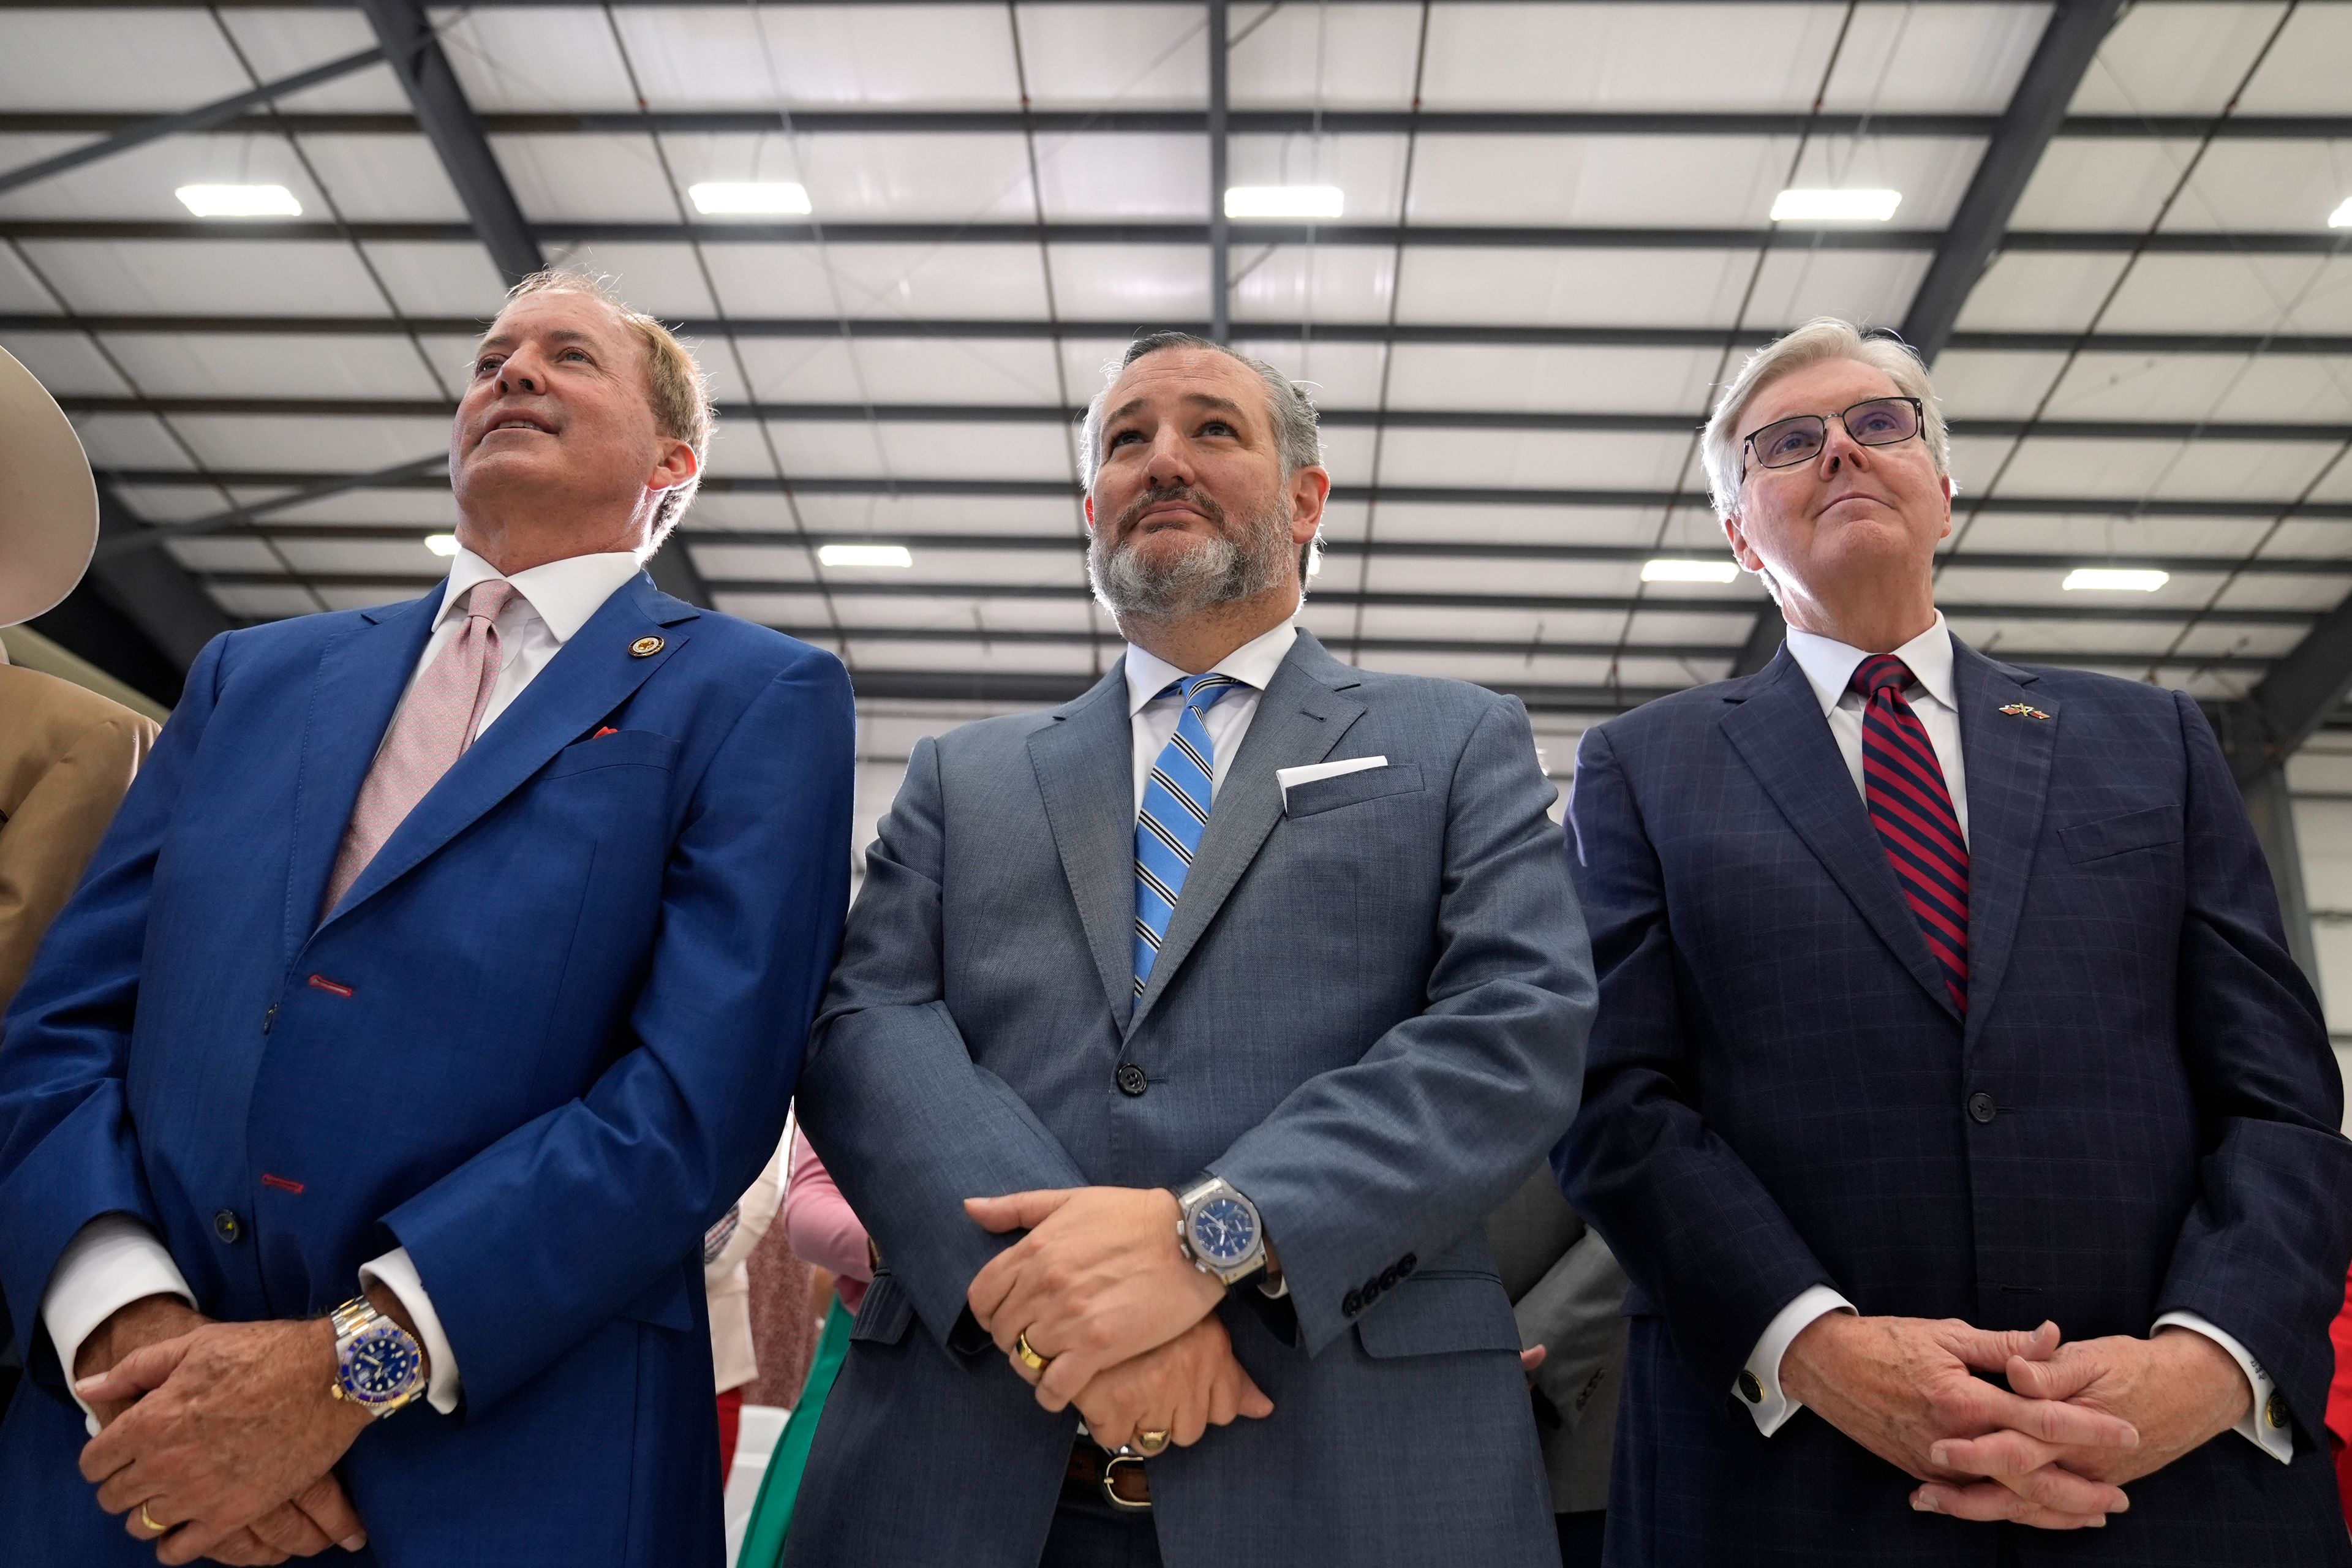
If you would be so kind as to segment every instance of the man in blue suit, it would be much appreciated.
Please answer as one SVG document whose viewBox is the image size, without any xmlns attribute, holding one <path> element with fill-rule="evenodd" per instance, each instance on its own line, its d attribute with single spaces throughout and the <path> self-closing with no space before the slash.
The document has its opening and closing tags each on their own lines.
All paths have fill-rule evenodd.
<svg viewBox="0 0 2352 1568">
<path fill-rule="evenodd" d="M 2352 1148 L 2337 1134 L 2341 1092 L 2315 994 L 2286 952 L 2273 889 L 2222 754 L 2185 694 L 2089 674 L 2000 664 L 1952 637 L 1932 599 L 1934 548 L 1951 528 L 1946 436 L 1924 368 L 1904 345 L 1822 320 L 1761 351 L 1723 395 L 1703 441 L 1717 505 L 1738 559 L 1772 588 L 1791 629 L 1766 671 L 1658 701 L 1587 734 L 1571 797 L 1571 828 L 1602 992 L 1582 1110 L 1555 1157 L 1568 1196 L 1606 1236 L 1635 1284 L 1606 1552 L 1612 1565 L 2351 1563 L 2322 1422 L 2352 1224 Z"/>
<path fill-rule="evenodd" d="M 663 595 L 640 568 L 691 496 L 710 429 L 691 358 L 663 329 L 580 279 L 544 275 L 520 287 L 480 345 L 450 442 L 459 548 L 447 584 L 414 604 L 283 621 L 216 638 L 7 1018 L 0 1067 L 0 1280 L 19 1312 L 33 1382 L 0 1431 L 0 1561 L 34 1568 L 194 1559 L 264 1563 L 340 1545 L 383 1564 L 717 1564 L 723 1537 L 699 1240 L 773 1151 L 845 905 L 854 723 L 845 671 L 826 653 Z"/>
<path fill-rule="evenodd" d="M 1558 1568 L 1558 1549 L 1512 1312 L 1481 1225 L 1570 1121 L 1591 983 L 1547 782 L 1519 704 L 1467 684 L 1360 670 L 1336 659 L 1294 621 L 1328 489 L 1311 405 L 1278 371 L 1172 332 L 1139 339 L 1092 407 L 1084 437 L 1093 579 L 1130 645 L 1092 690 L 1053 711 L 989 720 L 919 743 L 875 847 L 803 1086 L 802 1123 L 878 1245 L 880 1260 L 810 1458 L 789 1545 L 793 1568 L 967 1564 L 979 1568 L 1223 1568 L 1236 1563 Z"/>
</svg>

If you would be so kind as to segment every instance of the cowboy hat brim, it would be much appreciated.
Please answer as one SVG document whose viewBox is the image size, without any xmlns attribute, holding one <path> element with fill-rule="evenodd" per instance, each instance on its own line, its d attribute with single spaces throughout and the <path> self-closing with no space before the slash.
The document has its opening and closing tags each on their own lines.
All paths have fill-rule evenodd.
<svg viewBox="0 0 2352 1568">
<path fill-rule="evenodd" d="M 47 612 L 69 595 L 86 572 L 99 538 L 99 497 L 89 464 L 73 427 L 57 402 L 22 363 L 0 349 L 0 626 L 16 625 Z"/>
</svg>

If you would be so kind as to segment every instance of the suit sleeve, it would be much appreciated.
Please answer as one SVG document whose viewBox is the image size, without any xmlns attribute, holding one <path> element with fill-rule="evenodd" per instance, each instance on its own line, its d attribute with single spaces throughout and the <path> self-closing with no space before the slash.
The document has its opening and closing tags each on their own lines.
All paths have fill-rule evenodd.
<svg viewBox="0 0 2352 1568">
<path fill-rule="evenodd" d="M 971 1280 L 990 1259 L 1019 1238 L 982 1231 L 961 1206 L 967 1196 L 1084 1186 L 1087 1177 L 1024 1102 L 1001 1079 L 975 1063 L 944 1002 L 942 939 L 943 798 L 937 742 L 925 737 L 912 752 L 905 782 L 867 857 L 867 873 L 845 934 L 842 958 L 824 1003 L 799 1101 L 801 1127 L 925 1325 L 941 1343 L 973 1352 L 988 1342 L 969 1325 L 959 1334 Z"/>
<path fill-rule="evenodd" d="M 1305 1348 L 1319 1352 L 1423 1251 L 1433 1251 L 1475 1227 L 1525 1179 L 1530 1163 L 1575 1114 L 1584 1039 L 1595 1008 L 1591 965 L 1557 827 L 1547 813 L 1556 793 L 1542 773 L 1523 709 L 1499 699 L 1473 725 L 1450 781 L 1442 888 L 1424 1011 L 1388 1030 L 1356 1063 L 1310 1078 L 1208 1167 L 1254 1201 L 1279 1257 Z"/>
<path fill-rule="evenodd" d="M 50 927 L 47 940 L 0 1030 L 0 1289 L 18 1308 L 28 1370 L 45 1381 L 58 1376 L 54 1348 L 37 1326 L 37 1311 L 58 1261 L 85 1224 L 109 1214 L 125 1214 L 161 1230 L 126 1105 L 125 1080 L 154 868 L 219 690 L 231 633 L 208 642 L 190 668 L 181 702 L 90 858 L 82 883 Z"/>
<path fill-rule="evenodd" d="M 2174 694 L 2189 763 L 2184 854 L 2188 887 L 2177 976 L 2179 1041 L 2207 1136 L 2195 1202 L 2183 1226 L 2159 1299 L 2158 1311 L 2198 1313 L 2240 1341 L 2270 1375 L 2307 1438 L 2320 1442 L 2334 1364 L 2328 1326 L 2343 1303 L 2347 1260 L 2352 1258 L 2352 1146 L 2339 1133 L 2343 1091 L 2317 999 L 2286 948 L 2274 886 L 2225 759 L 2203 715 L 2185 695 Z"/>
<path fill-rule="evenodd" d="M 832 657 L 813 649 L 784 668 L 741 713 L 705 769 L 669 855 L 659 933 L 629 1021 L 635 1040 L 582 1098 L 511 1132 L 385 1216 L 415 1266 L 463 1370 L 467 1405 L 478 1415 L 688 1263 L 687 1249 L 664 1241 L 697 1237 L 750 1186 L 777 1148 L 815 1005 L 837 945 L 846 893 L 856 726 L 846 673 Z"/>
<path fill-rule="evenodd" d="M 1588 1229 L 1513 1308 L 1524 1347 L 1544 1346 L 1548 1356 L 1533 1375 L 1534 1385 L 1571 1428 L 1582 1412 L 1578 1397 L 1607 1366 L 1622 1358 L 1624 1330 L 1622 1311 L 1628 1281 L 1600 1233 Z"/>
<path fill-rule="evenodd" d="M 1697 1074 L 1683 1006 L 1664 874 L 1624 770 L 1603 727 L 1586 732 L 1569 809 L 1599 978 L 1601 1007 L 1589 1051 L 1582 1108 L 1552 1160 L 1568 1198 L 1605 1237 L 1629 1277 L 1665 1321 L 1679 1357 L 1703 1389 L 1728 1391 L 1774 1315 L 1810 1286 L 1834 1282 L 1741 1156 L 1708 1128 L 1693 1100 Z"/>
<path fill-rule="evenodd" d="M 90 726 L 46 770 L 0 830 L 0 1007 L 21 984 L 42 938 L 68 897 L 111 821 L 156 734 L 152 721 L 126 711 Z"/>
</svg>

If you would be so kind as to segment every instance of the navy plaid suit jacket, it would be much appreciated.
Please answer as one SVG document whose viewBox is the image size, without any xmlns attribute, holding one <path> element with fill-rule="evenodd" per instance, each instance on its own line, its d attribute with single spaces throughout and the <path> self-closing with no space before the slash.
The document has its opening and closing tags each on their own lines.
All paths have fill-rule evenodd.
<svg viewBox="0 0 2352 1568">
<path fill-rule="evenodd" d="M 1612 1565 L 1762 1563 L 2351 1563 L 2322 1423 L 2332 1365 L 2328 1332 L 2352 1252 L 2352 1146 L 2337 1134 L 2342 1093 L 2315 997 L 2285 950 L 2273 888 L 2223 757 L 2200 710 L 2181 694 L 2080 672 L 2007 667 L 1954 642 L 1971 841 L 1970 1001 L 1965 1021 L 1952 1007 L 1809 684 L 1786 649 L 1762 674 L 1666 698 L 1586 734 L 1571 797 L 1572 853 L 1602 988 L 1581 1113 L 1554 1158 L 1567 1194 L 1604 1235 L 1635 1284 L 1607 1552 Z M 2291 1467 L 2230 1433 L 2129 1489 L 2134 1507 L 2104 1530 L 2061 1536 L 1912 1512 L 1909 1479 L 1808 1413 L 1766 1440 L 1729 1394 L 1735 1376 L 1776 1311 L 1811 1284 L 1833 1285 L 1864 1311 L 2025 1329 L 2053 1319 L 2069 1338 L 2146 1333 L 2163 1311 L 2194 1310 L 2240 1339 L 2276 1380 L 2298 1435 Z M 1976 1094 L 1993 1097 L 1989 1121 L 1966 1108 Z"/>
</svg>

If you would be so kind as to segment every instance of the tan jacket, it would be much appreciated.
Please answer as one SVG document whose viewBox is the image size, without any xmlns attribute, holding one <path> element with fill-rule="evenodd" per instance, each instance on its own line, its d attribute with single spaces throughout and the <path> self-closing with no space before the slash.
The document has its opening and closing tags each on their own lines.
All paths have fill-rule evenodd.
<svg viewBox="0 0 2352 1568">
<path fill-rule="evenodd" d="M 14 997 L 52 920 L 63 907 L 160 731 L 153 721 L 102 696 L 47 674 L 0 663 L 0 1009 Z"/>
</svg>

